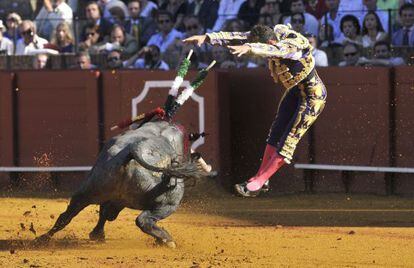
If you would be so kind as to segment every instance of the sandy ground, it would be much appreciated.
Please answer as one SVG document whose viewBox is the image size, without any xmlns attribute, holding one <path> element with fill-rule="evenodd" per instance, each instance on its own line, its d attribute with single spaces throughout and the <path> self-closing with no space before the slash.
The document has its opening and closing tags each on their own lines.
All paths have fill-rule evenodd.
<svg viewBox="0 0 414 268">
<path fill-rule="evenodd" d="M 172 234 L 177 243 L 177 248 L 173 250 L 155 245 L 152 238 L 142 233 L 135 225 L 135 219 L 139 211 L 124 209 L 116 221 L 108 223 L 105 230 L 107 239 L 105 243 L 92 242 L 87 239 L 98 218 L 97 206 L 91 206 L 83 211 L 62 231 L 56 235 L 49 245 L 43 248 L 33 248 L 29 245 L 31 240 L 51 227 L 59 214 L 65 210 L 68 202 L 67 198 L 26 198 L 6 197 L 0 198 L 0 263 L 2 267 L 414 267 L 414 200 L 409 198 L 334 194 L 330 195 L 300 195 L 276 196 L 269 198 L 243 199 L 225 193 L 212 197 L 186 197 L 179 211 L 159 224 L 165 228 Z"/>
</svg>

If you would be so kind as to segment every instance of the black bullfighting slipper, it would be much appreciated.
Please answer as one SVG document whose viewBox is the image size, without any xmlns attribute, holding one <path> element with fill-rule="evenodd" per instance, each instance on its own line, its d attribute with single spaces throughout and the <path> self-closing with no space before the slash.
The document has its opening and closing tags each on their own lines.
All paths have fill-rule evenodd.
<svg viewBox="0 0 414 268">
<path fill-rule="evenodd" d="M 247 189 L 247 183 L 248 183 L 247 181 L 239 184 L 235 184 L 234 187 L 234 188 L 237 194 L 243 197 L 255 197 L 259 195 L 262 190 L 263 189 L 260 189 L 256 191 L 251 191 Z"/>
</svg>

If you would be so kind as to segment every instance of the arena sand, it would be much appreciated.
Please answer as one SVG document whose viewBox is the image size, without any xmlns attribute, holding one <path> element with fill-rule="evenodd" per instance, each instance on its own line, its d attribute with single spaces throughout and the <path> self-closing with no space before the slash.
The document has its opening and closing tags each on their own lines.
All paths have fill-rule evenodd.
<svg viewBox="0 0 414 268">
<path fill-rule="evenodd" d="M 59 214 L 65 210 L 68 202 L 67 198 L 26 198 L 6 197 L 0 198 L 0 266 L 5 267 L 414 267 L 414 200 L 409 198 L 336 194 L 324 195 L 290 195 L 266 197 L 251 199 L 242 199 L 224 192 L 214 196 L 186 196 L 178 212 L 160 223 L 164 227 L 172 234 L 177 243 L 177 248 L 173 250 L 155 245 L 152 238 L 142 233 L 135 225 L 135 219 L 139 211 L 124 209 L 116 221 L 107 223 L 105 230 L 107 239 L 105 243 L 92 242 L 88 240 L 88 234 L 96 224 L 98 217 L 98 206 L 91 206 L 83 211 L 62 231 L 56 234 L 48 246 L 37 248 L 32 247 L 31 240 L 51 227 Z"/>
</svg>

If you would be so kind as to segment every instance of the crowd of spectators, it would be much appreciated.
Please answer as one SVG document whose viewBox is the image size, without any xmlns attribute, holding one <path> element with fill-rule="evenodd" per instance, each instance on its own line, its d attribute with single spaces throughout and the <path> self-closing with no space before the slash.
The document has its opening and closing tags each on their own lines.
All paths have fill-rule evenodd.
<svg viewBox="0 0 414 268">
<path fill-rule="evenodd" d="M 226 48 L 206 46 L 196 47 L 180 42 L 184 37 L 216 31 L 248 31 L 254 24 L 264 24 L 272 27 L 277 23 L 291 24 L 292 28 L 306 36 L 314 48 L 313 52 L 317 66 L 395 66 L 411 63 L 414 44 L 414 0 L 219 0 L 103 0 L 91 1 L 69 0 L 16 0 L 12 1 L 0 1 L 0 55 L 32 55 L 31 68 L 36 69 L 51 68 L 50 59 L 54 55 L 71 55 L 74 60 L 72 67 L 84 69 L 105 68 L 115 69 L 124 68 L 172 70 L 176 68 L 191 48 L 194 50 L 191 69 L 200 69 L 213 59 L 217 61 L 216 68 L 253 68 L 266 65 L 266 60 L 245 56 L 238 58 L 230 54 Z M 98 57 L 105 60 L 93 62 Z"/>
</svg>

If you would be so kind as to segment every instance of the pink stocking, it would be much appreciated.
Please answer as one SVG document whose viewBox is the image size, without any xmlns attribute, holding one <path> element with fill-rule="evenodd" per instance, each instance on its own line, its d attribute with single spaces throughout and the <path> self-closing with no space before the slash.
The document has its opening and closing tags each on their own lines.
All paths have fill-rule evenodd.
<svg viewBox="0 0 414 268">
<path fill-rule="evenodd" d="M 280 156 L 276 151 L 271 157 L 266 165 L 263 166 L 256 176 L 250 179 L 247 185 L 247 189 L 250 191 L 256 191 L 262 188 L 263 184 L 285 163 L 284 158 Z"/>
</svg>

